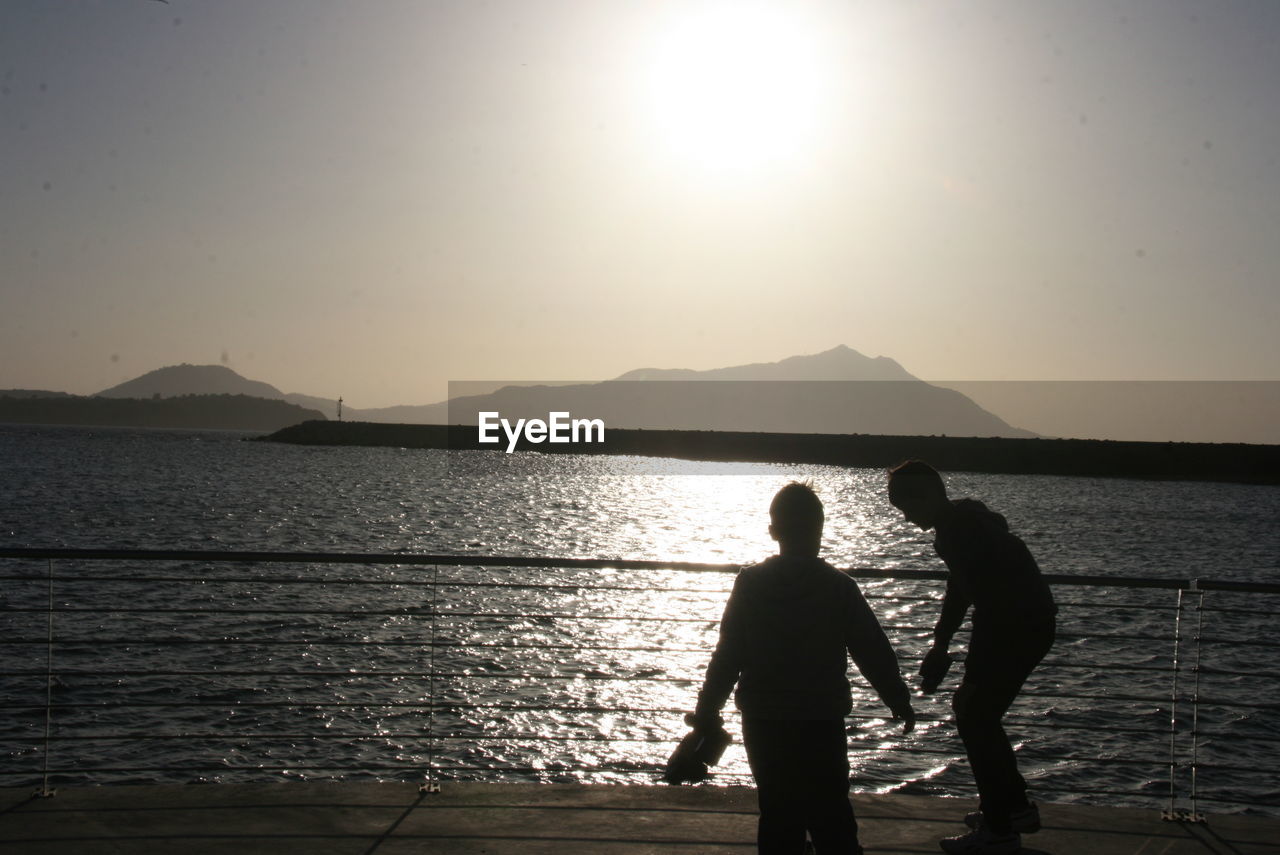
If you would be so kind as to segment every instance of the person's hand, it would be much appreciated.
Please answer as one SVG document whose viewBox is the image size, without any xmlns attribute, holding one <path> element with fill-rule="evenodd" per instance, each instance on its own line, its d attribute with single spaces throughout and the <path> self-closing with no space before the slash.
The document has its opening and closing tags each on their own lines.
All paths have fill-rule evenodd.
<svg viewBox="0 0 1280 855">
<path fill-rule="evenodd" d="M 907 735 L 913 732 L 916 721 L 916 716 L 912 707 L 908 703 L 907 705 L 893 709 L 893 719 L 903 721 L 903 736 Z"/>
<path fill-rule="evenodd" d="M 926 654 L 919 670 L 921 678 L 921 689 L 924 694 L 931 694 L 936 691 L 944 678 L 952 663 L 952 659 L 946 649 L 935 646 Z"/>
</svg>

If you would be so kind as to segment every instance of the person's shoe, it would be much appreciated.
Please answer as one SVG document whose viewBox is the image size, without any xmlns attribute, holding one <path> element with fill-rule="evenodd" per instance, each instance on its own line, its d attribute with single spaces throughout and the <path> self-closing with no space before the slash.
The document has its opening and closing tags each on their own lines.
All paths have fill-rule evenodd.
<svg viewBox="0 0 1280 855">
<path fill-rule="evenodd" d="M 1021 833 L 1035 833 L 1041 829 L 1041 822 L 1037 803 L 1030 802 L 1028 807 L 1012 813 L 1010 819 L 1013 831 Z M 967 814 L 964 819 L 965 825 L 971 829 L 977 829 L 982 825 L 983 815 L 981 811 L 976 811 Z"/>
<path fill-rule="evenodd" d="M 965 835 L 941 840 L 940 847 L 949 855 L 1011 855 L 1021 848 L 1020 834 L 1014 830 L 1004 835 L 992 832 L 988 826 L 983 825 Z"/>
</svg>

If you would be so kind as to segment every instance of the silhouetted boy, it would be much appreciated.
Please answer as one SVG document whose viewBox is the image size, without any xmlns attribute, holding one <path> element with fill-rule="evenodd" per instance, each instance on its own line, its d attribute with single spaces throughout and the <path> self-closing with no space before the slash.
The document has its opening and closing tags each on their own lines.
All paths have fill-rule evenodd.
<svg viewBox="0 0 1280 855">
<path fill-rule="evenodd" d="M 922 461 L 907 461 L 889 472 L 889 500 L 912 523 L 935 532 L 935 549 L 950 571 L 933 645 L 920 668 L 924 693 L 935 692 L 950 663 L 948 644 L 973 605 L 972 630 L 963 679 L 952 701 L 958 731 L 963 740 L 980 796 L 980 811 L 965 817 L 973 832 L 941 841 L 943 850 L 954 855 L 996 855 L 1020 849 L 1020 831 L 1033 832 L 1040 828 L 1038 809 L 1026 799 L 1026 782 L 1018 772 L 1015 755 L 1000 722 L 1028 676 L 1052 646 L 1055 636 L 1056 604 L 1024 542 L 1009 531 L 1005 518 L 972 499 L 949 500 L 940 473 Z"/>
<path fill-rule="evenodd" d="M 818 557 L 824 518 L 822 504 L 809 486 L 793 482 L 782 488 L 771 501 L 769 534 L 779 543 L 779 555 L 743 569 L 737 576 L 721 622 L 719 638 L 690 725 L 710 731 L 721 726 L 720 711 L 736 683 L 736 704 L 742 715 L 744 748 L 759 791 L 758 852 L 796 855 L 803 851 L 806 829 L 818 853 L 861 853 L 849 791 L 850 787 L 845 716 L 851 709 L 851 689 L 847 674 L 849 654 L 895 716 L 905 721 L 904 734 L 914 727 L 914 715 L 893 649 L 854 580 Z"/>
</svg>

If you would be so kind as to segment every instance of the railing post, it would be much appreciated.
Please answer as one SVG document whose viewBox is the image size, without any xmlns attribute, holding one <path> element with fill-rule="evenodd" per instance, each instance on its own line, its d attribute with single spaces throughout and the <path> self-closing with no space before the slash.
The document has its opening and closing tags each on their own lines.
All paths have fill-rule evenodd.
<svg viewBox="0 0 1280 855">
<path fill-rule="evenodd" d="M 438 564 L 434 564 L 431 588 L 432 594 L 430 614 L 429 675 L 427 763 L 428 761 L 427 781 L 419 787 L 421 793 L 441 793 L 441 786 L 435 779 L 435 763 L 434 710 L 436 699 L 435 683 L 436 671 L 435 657 L 438 604 Z"/>
<path fill-rule="evenodd" d="M 1179 588 L 1177 595 L 1177 607 L 1175 615 L 1175 629 L 1172 668 L 1169 746 L 1169 801 L 1167 809 L 1161 814 L 1164 821 L 1177 821 L 1179 817 L 1176 809 L 1177 739 L 1178 683 L 1180 666 L 1181 622 L 1184 605 L 1184 589 Z"/>
<path fill-rule="evenodd" d="M 1188 587 L 1178 589 L 1178 603 L 1176 612 L 1170 724 L 1170 786 L 1169 807 L 1161 814 L 1164 821 L 1201 823 L 1206 820 L 1197 810 L 1198 716 L 1201 646 L 1204 604 L 1204 591 L 1198 586 L 1199 579 L 1192 579 Z M 1197 627 L 1192 639 L 1195 646 L 1195 663 L 1190 667 L 1195 676 L 1191 699 L 1191 747 L 1189 799 L 1190 810 L 1179 810 L 1176 806 L 1176 794 L 1178 723 L 1177 713 L 1179 697 L 1179 676 L 1181 668 L 1181 624 L 1186 594 L 1196 594 Z"/>
<path fill-rule="evenodd" d="M 1191 738 L 1192 742 L 1190 796 L 1190 815 L 1186 817 L 1187 821 L 1199 823 L 1206 820 L 1197 808 L 1198 727 L 1198 713 L 1201 667 L 1202 636 L 1205 592 L 1199 588 L 1198 579 L 1192 581 L 1190 591 L 1197 594 L 1197 602 L 1195 607 L 1197 614 L 1197 626 L 1194 638 L 1195 648 L 1195 662 L 1193 669 L 1195 676 L 1193 692 L 1191 697 L 1192 709 L 1192 721 Z"/>
<path fill-rule="evenodd" d="M 54 643 L 54 583 L 53 558 L 47 560 L 47 624 L 45 725 L 43 749 L 43 769 L 41 786 L 35 791 L 34 795 L 41 798 L 47 798 L 56 795 L 56 789 L 49 788 L 49 767 L 51 738 L 53 674 L 52 670 Z"/>
</svg>

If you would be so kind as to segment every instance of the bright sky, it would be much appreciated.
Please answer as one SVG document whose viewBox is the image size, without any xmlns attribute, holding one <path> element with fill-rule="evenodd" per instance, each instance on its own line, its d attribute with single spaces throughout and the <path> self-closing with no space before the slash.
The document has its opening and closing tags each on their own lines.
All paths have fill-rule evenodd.
<svg viewBox="0 0 1280 855">
<path fill-rule="evenodd" d="M 366 408 L 442 400 L 448 379 L 604 379 L 638 367 L 713 368 L 847 346 L 892 357 L 923 379 L 1280 379 L 1280 4 L 1270 0 L 811 2 L 583 0 L 170 0 L 3 0 L 0 20 L 0 386 L 91 393 L 166 364 L 224 362 L 250 378 Z"/>
</svg>

